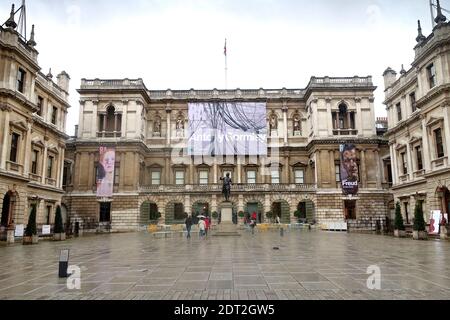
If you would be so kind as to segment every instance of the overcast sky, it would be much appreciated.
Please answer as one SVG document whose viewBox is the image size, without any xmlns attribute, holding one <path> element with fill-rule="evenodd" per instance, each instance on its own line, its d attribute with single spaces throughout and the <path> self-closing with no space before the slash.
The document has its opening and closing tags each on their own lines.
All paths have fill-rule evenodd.
<svg viewBox="0 0 450 320">
<path fill-rule="evenodd" d="M 141 0 L 116 1 L 107 0 L 27 0 L 28 34 L 31 24 L 35 24 L 39 63 L 46 75 L 50 66 L 55 77 L 62 69 L 71 75 L 70 101 L 72 106 L 67 123 L 67 133 L 72 134 L 78 121 L 79 97 L 75 90 L 80 87 L 80 78 L 143 78 L 148 89 L 208 89 L 225 87 L 223 41 L 227 37 L 228 59 L 228 88 L 305 88 L 311 76 L 373 76 L 377 88 L 375 104 L 377 116 L 385 116 L 382 72 L 389 66 L 398 72 L 402 63 L 408 70 L 414 57 L 415 39 L 417 35 L 417 20 L 421 19 L 424 35 L 429 35 L 432 27 L 428 0 L 294 0 L 290 1 L 260 0 Z M 0 16 L 5 22 L 9 15 L 11 0 L 0 0 Z M 442 7 L 450 9 L 450 0 L 441 0 Z M 17 6 L 21 0 L 15 0 Z"/>
</svg>

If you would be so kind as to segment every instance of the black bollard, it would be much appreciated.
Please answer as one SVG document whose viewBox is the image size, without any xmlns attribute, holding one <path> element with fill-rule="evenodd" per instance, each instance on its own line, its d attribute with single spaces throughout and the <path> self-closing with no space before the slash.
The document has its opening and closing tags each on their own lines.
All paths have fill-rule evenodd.
<svg viewBox="0 0 450 320">
<path fill-rule="evenodd" d="M 68 268 L 69 258 L 69 249 L 63 249 L 62 251 L 61 249 L 59 260 L 59 277 L 62 278 L 67 278 L 68 276 L 67 272 Z"/>
</svg>

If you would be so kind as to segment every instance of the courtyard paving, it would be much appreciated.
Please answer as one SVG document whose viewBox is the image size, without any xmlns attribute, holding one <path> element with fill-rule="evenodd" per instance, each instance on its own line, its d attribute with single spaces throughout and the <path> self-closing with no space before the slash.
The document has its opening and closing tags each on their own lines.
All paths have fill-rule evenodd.
<svg viewBox="0 0 450 320">
<path fill-rule="evenodd" d="M 417 241 L 410 239 L 398 239 L 388 236 L 295 230 L 286 233 L 282 239 L 276 232 L 257 233 L 253 236 L 247 232 L 243 232 L 241 237 L 211 237 L 202 241 L 196 236 L 189 240 L 182 238 L 155 239 L 150 233 L 115 234 L 80 237 L 61 242 L 42 241 L 36 246 L 25 246 L 18 244 L 11 246 L 0 245 L 0 299 L 67 299 L 96 300 L 100 299 L 199 300 L 295 300 L 390 299 L 450 299 L 450 242 L 437 240 Z M 81 290 L 67 290 L 66 279 L 58 279 L 58 261 L 60 249 L 70 248 L 70 264 L 81 267 Z M 367 288 L 367 267 L 377 265 L 381 271 L 381 290 L 371 290 Z"/>
</svg>

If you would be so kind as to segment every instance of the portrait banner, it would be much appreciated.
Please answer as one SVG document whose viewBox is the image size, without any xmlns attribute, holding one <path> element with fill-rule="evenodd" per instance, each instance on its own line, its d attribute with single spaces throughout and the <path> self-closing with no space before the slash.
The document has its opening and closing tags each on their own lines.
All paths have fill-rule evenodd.
<svg viewBox="0 0 450 320">
<path fill-rule="evenodd" d="M 96 177 L 97 193 L 97 197 L 111 197 L 113 193 L 114 176 L 115 164 L 115 148 L 99 147 L 99 162 L 97 168 Z"/>
<path fill-rule="evenodd" d="M 355 145 L 351 144 L 344 144 L 340 146 L 340 157 L 341 155 L 340 164 L 340 173 L 341 183 L 342 189 L 344 194 L 349 195 L 356 195 L 358 192 L 358 184 L 359 176 Z"/>
</svg>

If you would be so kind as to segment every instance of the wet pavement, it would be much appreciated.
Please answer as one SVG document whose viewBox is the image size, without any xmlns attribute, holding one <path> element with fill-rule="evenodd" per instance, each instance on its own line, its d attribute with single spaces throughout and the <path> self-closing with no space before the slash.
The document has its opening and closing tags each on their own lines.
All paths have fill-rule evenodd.
<svg viewBox="0 0 450 320">
<path fill-rule="evenodd" d="M 221 300 L 334 299 L 450 299 L 450 242 L 437 240 L 419 241 L 376 235 L 339 233 L 316 231 L 293 230 L 282 237 L 276 232 L 257 233 L 253 236 L 248 232 L 243 232 L 241 237 L 210 237 L 202 241 L 196 236 L 189 240 L 182 237 L 158 239 L 145 232 L 139 233 L 89 236 L 71 239 L 64 242 L 41 241 L 36 246 L 24 246 L 20 244 L 0 246 L 0 299 L 112 299 Z M 58 261 L 60 249 L 70 248 L 70 265 L 77 265 L 81 270 L 80 289 L 68 290 L 67 279 L 58 279 Z M 368 270 L 370 266 L 378 267 L 381 273 L 380 290 L 367 288 Z"/>
</svg>

